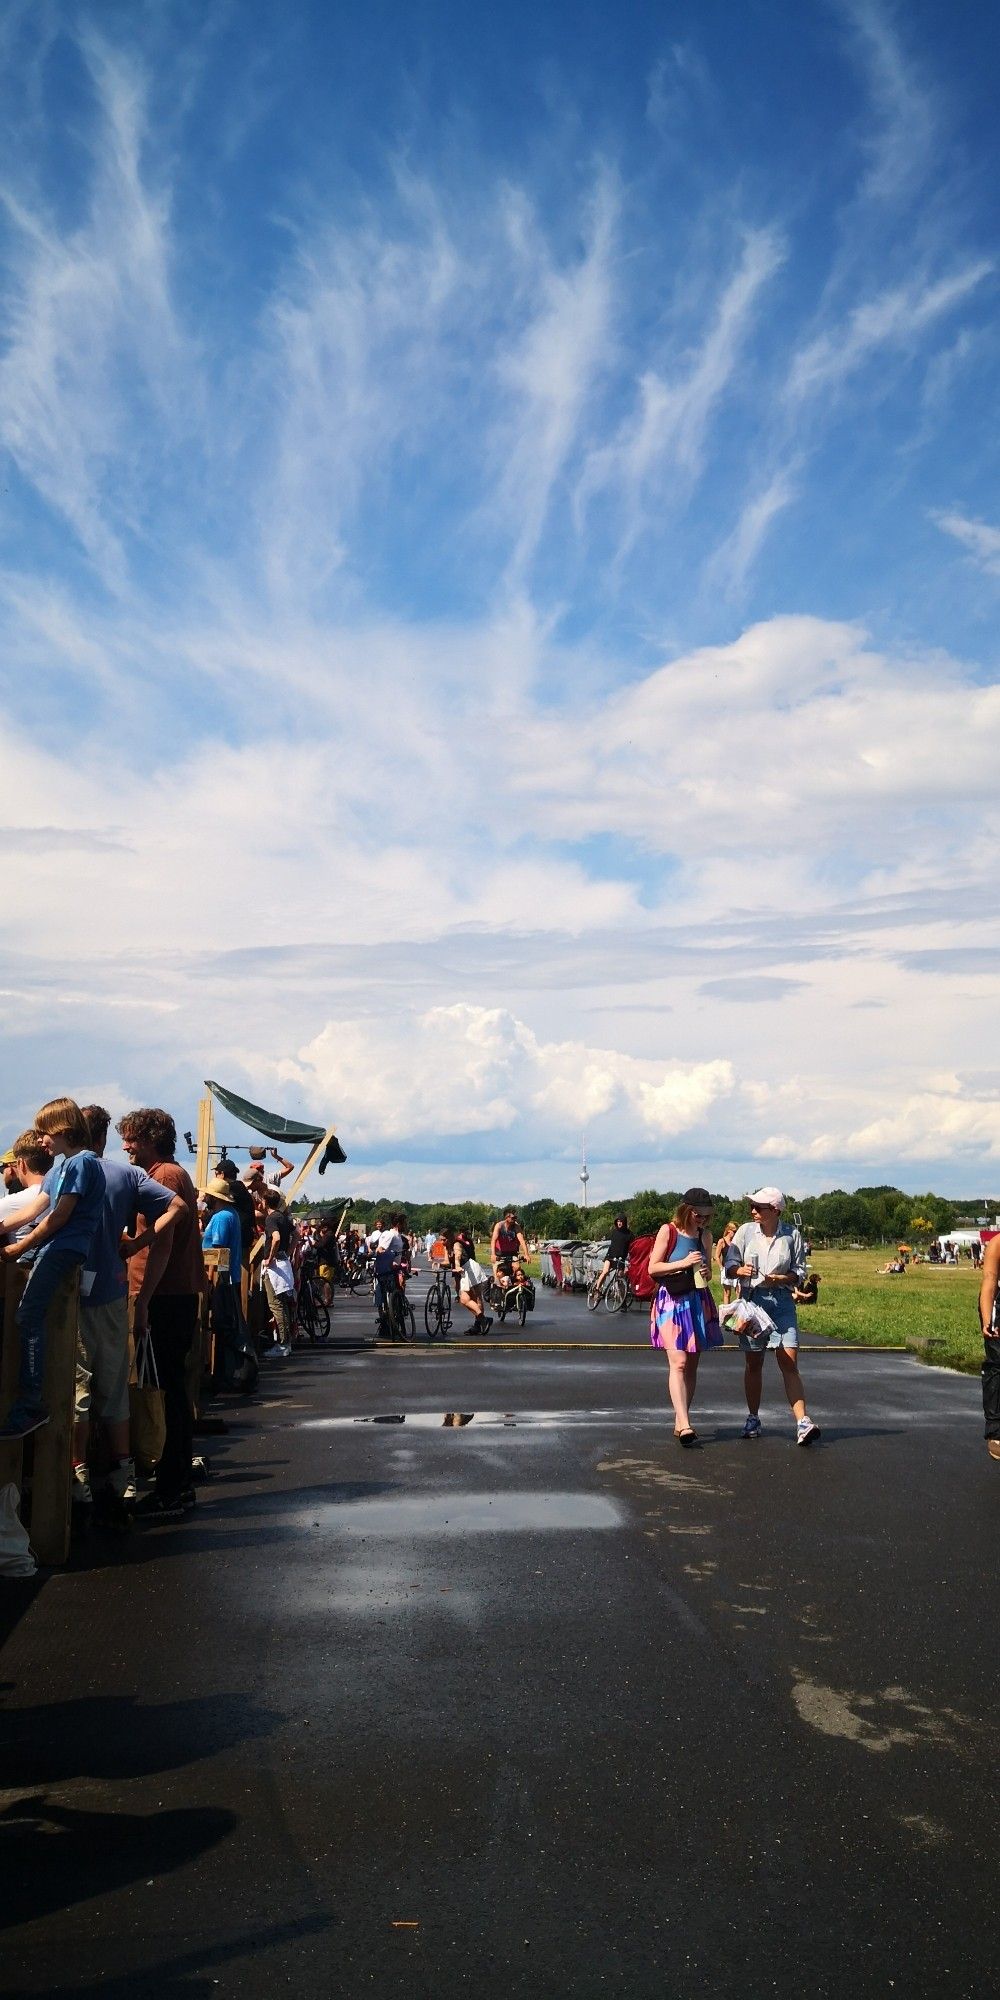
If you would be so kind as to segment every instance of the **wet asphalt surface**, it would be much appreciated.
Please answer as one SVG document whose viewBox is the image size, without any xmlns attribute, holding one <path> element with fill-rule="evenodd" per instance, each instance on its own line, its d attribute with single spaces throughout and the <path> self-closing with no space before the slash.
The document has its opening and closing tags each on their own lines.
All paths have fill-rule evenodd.
<svg viewBox="0 0 1000 2000">
<path fill-rule="evenodd" d="M 739 1356 L 708 1356 L 696 1413 L 705 1449 L 682 1453 L 670 1436 L 662 1359 L 646 1348 L 640 1318 L 631 1350 L 503 1351 L 458 1337 L 447 1349 L 306 1352 L 268 1366 L 253 1404 L 230 1402 L 195 1516 L 111 1543 L 91 1535 L 68 1572 L 2 1591 L 0 1868 L 5 1924 L 0 1992 L 99 1996 L 486 1995 L 986 1994 L 995 1991 L 997 1867 L 989 1720 L 998 1690 L 996 1550 L 1000 1473 L 982 1447 L 978 1383 L 895 1355 L 812 1353 L 803 1364 L 823 1444 L 799 1451 L 769 1362 L 761 1443 L 742 1444 Z M 542 1292 L 524 1340 L 618 1338 L 622 1327 Z M 367 1305 L 337 1306 L 338 1332 L 367 1331 Z"/>
</svg>

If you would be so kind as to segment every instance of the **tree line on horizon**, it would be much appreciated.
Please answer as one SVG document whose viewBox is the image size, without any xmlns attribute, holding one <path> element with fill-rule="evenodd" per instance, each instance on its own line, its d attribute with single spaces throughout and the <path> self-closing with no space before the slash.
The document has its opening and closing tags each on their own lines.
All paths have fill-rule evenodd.
<svg viewBox="0 0 1000 2000">
<path fill-rule="evenodd" d="M 786 1214 L 799 1216 L 804 1234 L 814 1242 L 855 1241 L 865 1244 L 910 1241 L 917 1245 L 957 1226 L 960 1219 L 980 1213 L 981 1197 L 969 1202 L 952 1201 L 931 1192 L 915 1196 L 889 1185 L 845 1191 L 838 1189 L 797 1200 L 791 1196 Z M 548 1196 L 513 1204 L 528 1239 L 600 1240 L 609 1234 L 615 1217 L 624 1212 L 635 1235 L 648 1235 L 671 1216 L 680 1198 L 680 1191 L 648 1189 L 584 1208 L 574 1203 L 559 1203 Z M 349 1212 L 354 1226 L 369 1227 L 377 1215 L 404 1213 L 411 1229 L 420 1234 L 452 1224 L 468 1229 L 478 1244 L 488 1239 L 502 1206 L 470 1200 L 418 1202 L 387 1196 L 375 1200 L 357 1199 Z M 717 1236 L 731 1218 L 739 1223 L 750 1218 L 749 1198 L 714 1193 L 713 1231 Z M 314 1200 L 294 1203 L 296 1211 L 314 1211 L 319 1205 Z M 322 1204 L 338 1212 L 343 1199 Z"/>
</svg>

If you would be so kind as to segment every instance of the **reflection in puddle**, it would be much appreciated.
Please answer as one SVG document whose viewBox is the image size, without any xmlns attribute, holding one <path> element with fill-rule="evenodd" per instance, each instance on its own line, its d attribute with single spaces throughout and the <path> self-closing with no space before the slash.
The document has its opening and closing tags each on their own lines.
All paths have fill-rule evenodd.
<svg viewBox="0 0 1000 2000">
<path fill-rule="evenodd" d="M 403 1495 L 395 1499 L 379 1498 L 350 1502 L 321 1503 L 299 1518 L 299 1527 L 345 1537 L 386 1536 L 390 1537 L 439 1536 L 485 1532 L 539 1532 L 617 1528 L 623 1519 L 616 1504 L 604 1496 L 582 1492 L 461 1492 L 444 1495 Z"/>
<path fill-rule="evenodd" d="M 664 1404 L 649 1407 L 625 1410 L 590 1409 L 578 1410 L 533 1410 L 516 1412 L 482 1411 L 473 1413 L 459 1412 L 393 1412 L 368 1415 L 315 1418 L 307 1420 L 297 1427 L 309 1430 L 404 1424 L 411 1428 L 465 1428 L 469 1426 L 500 1428 L 529 1427 L 543 1429 L 595 1425 L 605 1428 L 610 1424 L 632 1426 L 649 1422 L 662 1428 L 665 1418 Z"/>
</svg>

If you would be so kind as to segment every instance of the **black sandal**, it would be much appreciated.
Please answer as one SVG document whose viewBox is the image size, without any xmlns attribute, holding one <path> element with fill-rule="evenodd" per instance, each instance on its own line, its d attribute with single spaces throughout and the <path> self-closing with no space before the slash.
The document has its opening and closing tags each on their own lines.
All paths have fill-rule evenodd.
<svg viewBox="0 0 1000 2000">
<path fill-rule="evenodd" d="M 689 1428 L 687 1431 L 674 1433 L 677 1441 L 684 1449 L 701 1448 L 701 1442 L 695 1430 Z"/>
</svg>

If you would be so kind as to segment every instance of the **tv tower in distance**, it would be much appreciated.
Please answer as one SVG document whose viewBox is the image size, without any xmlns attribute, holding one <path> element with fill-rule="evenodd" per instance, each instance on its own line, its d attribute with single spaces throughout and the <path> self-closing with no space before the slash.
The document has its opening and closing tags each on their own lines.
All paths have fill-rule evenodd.
<svg viewBox="0 0 1000 2000">
<path fill-rule="evenodd" d="M 585 1212 L 588 1206 L 587 1191 L 590 1177 L 587 1165 L 585 1135 L 583 1135 L 582 1144 L 582 1166 L 579 1178 L 582 1185 L 582 1206 Z"/>
</svg>

